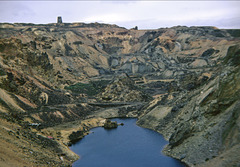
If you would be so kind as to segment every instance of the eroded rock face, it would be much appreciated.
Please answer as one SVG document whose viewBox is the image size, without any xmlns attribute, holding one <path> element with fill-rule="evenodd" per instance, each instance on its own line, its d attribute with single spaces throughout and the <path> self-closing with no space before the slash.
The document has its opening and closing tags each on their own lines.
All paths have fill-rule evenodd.
<svg viewBox="0 0 240 167">
<path fill-rule="evenodd" d="M 16 56 L 21 71 L 38 74 L 42 71 L 41 75 L 46 79 L 59 86 L 75 82 L 79 79 L 108 74 L 116 74 L 124 72 L 131 74 L 147 74 L 153 72 L 160 72 L 165 69 L 169 70 L 190 67 L 194 68 L 207 66 L 214 62 L 216 58 L 221 57 L 231 42 L 224 39 L 232 37 L 224 30 L 218 30 L 212 27 L 175 27 L 167 29 L 149 30 L 130 30 L 112 25 L 96 24 L 70 24 L 62 23 L 58 28 L 55 24 L 43 25 L 19 24 L 13 25 L 12 29 L 2 29 L 1 52 L 4 53 L 4 59 L 9 59 L 7 65 L 15 64 L 16 69 Z M 216 37 L 215 32 L 222 34 L 222 37 Z M 30 65 L 29 68 L 23 68 L 23 64 Z M 206 61 L 204 58 L 213 59 L 213 61 Z M 74 69 L 71 72 L 65 69 Z"/>
<path fill-rule="evenodd" d="M 104 117 L 125 116 L 130 115 L 139 116 L 138 124 L 144 127 L 153 129 L 163 134 L 165 138 L 169 140 L 169 145 L 164 149 L 164 153 L 181 160 L 191 166 L 227 166 L 236 166 L 240 156 L 235 154 L 239 148 L 239 93 L 239 49 L 239 30 L 221 30 L 214 27 L 189 27 L 181 26 L 151 30 L 127 29 L 113 25 L 94 23 L 89 24 L 79 23 L 70 24 L 65 23 L 41 25 L 27 24 L 1 24 L 0 53 L 0 91 L 5 93 L 1 97 L 0 118 L 11 120 L 22 126 L 29 123 L 41 123 L 43 128 L 76 120 L 83 120 L 95 116 Z M 115 108 L 109 105 L 107 110 L 100 106 L 114 102 L 124 102 L 129 102 L 129 106 Z M 133 107 L 132 103 L 141 102 L 146 106 Z M 82 135 L 80 131 L 72 136 L 76 138 Z M 96 88 L 102 91 L 94 91 L 92 82 Z"/>
<path fill-rule="evenodd" d="M 122 102 L 143 102 L 150 101 L 152 98 L 147 94 L 140 90 L 140 88 L 136 87 L 133 80 L 126 74 L 122 75 L 122 76 L 115 79 L 114 77 L 113 81 L 99 94 L 98 93 L 98 98 L 100 98 L 100 100 L 110 102 L 118 101 Z"/>
<path fill-rule="evenodd" d="M 169 141 L 169 145 L 164 149 L 164 153 L 181 160 L 191 166 L 228 166 L 226 162 L 230 162 L 232 166 L 238 164 L 239 155 L 232 155 L 239 147 L 239 131 L 235 129 L 240 127 L 236 121 L 240 118 L 238 113 L 240 101 L 239 91 L 240 91 L 239 83 L 240 73 L 239 67 L 234 59 L 238 56 L 238 51 L 239 45 L 229 47 L 225 58 L 222 60 L 223 64 L 215 68 L 215 74 L 210 80 L 196 87 L 190 92 L 184 93 L 180 93 L 174 98 L 163 105 L 154 105 L 146 109 L 144 114 L 139 119 L 138 124 L 145 127 L 149 127 L 163 134 Z M 168 106 L 173 106 L 172 110 L 168 109 Z M 222 159 L 220 162 L 219 156 Z M 160 102 L 163 99 L 159 99 Z"/>
</svg>

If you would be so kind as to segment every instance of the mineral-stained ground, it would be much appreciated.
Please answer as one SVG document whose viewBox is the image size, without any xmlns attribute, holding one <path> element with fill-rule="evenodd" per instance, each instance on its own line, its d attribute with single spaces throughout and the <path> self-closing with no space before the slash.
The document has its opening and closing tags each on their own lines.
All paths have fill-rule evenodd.
<svg viewBox="0 0 240 167">
<path fill-rule="evenodd" d="M 12 24 L 6 23 L 0 23 L 0 142 L 0 166 L 70 166 L 79 157 L 67 147 L 88 134 L 91 128 L 104 125 L 107 119 L 117 117 L 133 117 L 138 118 L 137 124 L 143 127 L 152 129 L 162 134 L 170 142 L 163 150 L 164 154 L 180 160 L 190 166 L 240 166 L 240 116 L 240 30 L 219 29 L 215 27 L 188 27 L 180 26 L 150 30 L 127 29 L 116 25 L 93 23 L 89 24 L 75 23 L 42 24 L 38 25 L 21 23 Z"/>
</svg>

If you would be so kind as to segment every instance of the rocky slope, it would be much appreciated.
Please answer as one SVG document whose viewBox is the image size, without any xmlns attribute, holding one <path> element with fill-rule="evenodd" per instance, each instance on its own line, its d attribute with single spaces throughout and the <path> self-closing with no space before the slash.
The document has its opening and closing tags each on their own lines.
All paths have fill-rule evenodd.
<svg viewBox="0 0 240 167">
<path fill-rule="evenodd" d="M 1 163 L 10 166 L 9 162 L 14 159 L 16 163 L 48 166 L 52 164 L 66 166 L 78 157 L 67 149 L 68 135 L 81 133 L 80 137 L 85 135 L 90 127 L 101 126 L 104 119 L 114 117 L 139 117 L 138 124 L 144 127 L 153 129 L 163 134 L 165 138 L 169 140 L 169 145 L 164 149 L 164 153 L 181 160 L 190 166 L 218 166 L 237 165 L 240 159 L 237 153 L 239 146 L 239 52 L 239 30 L 221 30 L 214 27 L 187 27 L 181 26 L 151 30 L 126 29 L 115 25 L 101 24 L 67 23 L 38 25 L 21 23 L 16 24 L 0 23 L 0 101 L 1 133 L 10 134 L 0 139 L 6 143 L 11 143 L 8 147 L 15 147 L 24 152 L 33 145 L 35 149 L 30 151 L 43 155 L 39 158 L 30 153 L 31 162 L 24 159 L 24 153 L 20 154 L 13 153 L 12 159 L 2 158 Z M 50 162 L 45 159 L 50 153 L 57 156 Z M 44 144 L 55 142 L 52 149 Z M 28 143 L 24 148 L 20 147 L 24 142 Z M 16 138 L 16 142 L 7 142 Z M 46 150 L 39 151 L 43 146 Z M 31 134 L 30 138 L 25 135 Z"/>
<path fill-rule="evenodd" d="M 240 86 L 239 80 L 240 78 L 239 60 L 238 62 L 240 48 L 238 44 L 228 48 L 227 55 L 221 61 L 221 66 L 216 66 L 212 77 L 202 85 L 188 92 L 180 92 L 173 98 L 169 101 L 160 105 L 149 105 L 138 121 L 138 124 L 147 128 L 153 129 L 163 134 L 165 138 L 169 140 L 169 145 L 164 149 L 164 153 L 181 160 L 191 166 L 231 166 L 238 165 L 240 158 L 237 152 L 240 146 L 239 122 Z M 157 99 L 158 103 L 162 101 L 162 99 Z"/>
<path fill-rule="evenodd" d="M 146 102 L 151 100 L 152 99 L 149 95 L 145 93 L 139 88 L 135 85 L 133 80 L 126 74 L 123 74 L 123 75 L 116 78 L 113 78 L 112 82 L 107 85 L 98 95 L 98 96 L 101 101 L 112 102 L 120 101 L 125 102 Z"/>
</svg>

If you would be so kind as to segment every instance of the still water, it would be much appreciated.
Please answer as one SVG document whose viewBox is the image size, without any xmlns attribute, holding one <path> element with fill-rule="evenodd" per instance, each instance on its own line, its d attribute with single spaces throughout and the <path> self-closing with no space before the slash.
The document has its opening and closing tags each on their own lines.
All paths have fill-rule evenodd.
<svg viewBox="0 0 240 167">
<path fill-rule="evenodd" d="M 166 156 L 161 153 L 161 151 L 168 142 L 164 140 L 163 136 L 156 132 L 148 129 L 142 128 L 136 125 L 136 119 L 112 119 L 112 121 L 116 121 L 119 123 L 124 123 L 124 126 L 118 126 L 118 128 L 114 129 L 107 130 L 101 127 L 96 128 L 92 129 L 90 134 L 86 136 L 81 140 L 77 143 L 69 148 L 80 156 L 79 160 L 73 163 L 73 167 L 185 167 L 180 162 L 172 158 Z"/>
</svg>

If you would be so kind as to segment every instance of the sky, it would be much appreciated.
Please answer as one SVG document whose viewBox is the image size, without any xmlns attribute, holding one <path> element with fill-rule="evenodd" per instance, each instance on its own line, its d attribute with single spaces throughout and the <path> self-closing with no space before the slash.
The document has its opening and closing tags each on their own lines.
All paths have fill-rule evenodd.
<svg viewBox="0 0 240 167">
<path fill-rule="evenodd" d="M 0 22 L 17 23 L 32 23 L 39 24 L 56 23 L 58 16 L 62 16 L 63 22 L 67 23 L 80 22 L 90 23 L 95 22 L 111 24 L 115 24 L 122 27 L 131 28 L 136 26 L 140 29 L 153 29 L 169 27 L 181 25 L 182 26 L 214 26 L 220 28 L 236 28 L 240 29 L 240 1 L 222 0 L 218 1 L 209 1 L 205 0 L 199 1 L 188 0 L 182 1 L 178 0 L 162 1 L 164 0 L 144 1 L 137 0 L 129 1 L 125 0 L 119 1 L 102 0 L 96 1 L 91 0 L 89 1 L 78 0 L 80 1 L 46 1 L 42 0 L 38 1 L 4 1 L 0 0 Z"/>
</svg>

